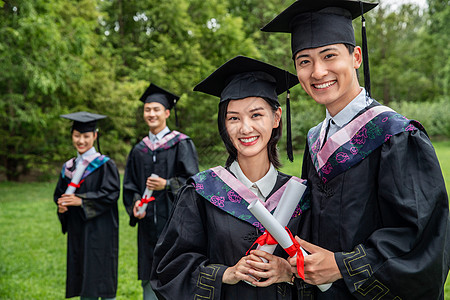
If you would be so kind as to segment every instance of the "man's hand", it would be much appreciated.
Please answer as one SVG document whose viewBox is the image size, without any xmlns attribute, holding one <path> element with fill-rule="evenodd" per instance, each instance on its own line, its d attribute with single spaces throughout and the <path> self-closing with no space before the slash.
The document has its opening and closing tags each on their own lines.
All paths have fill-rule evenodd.
<svg viewBox="0 0 450 300">
<path fill-rule="evenodd" d="M 133 209 L 133 213 L 134 217 L 138 218 L 139 219 L 143 219 L 145 217 L 146 213 L 146 211 L 143 211 L 140 215 L 139 212 L 138 213 L 140 207 L 139 205 L 141 202 L 141 200 L 137 200 L 139 201 L 136 201 L 134 206 Z"/>
<path fill-rule="evenodd" d="M 305 281 L 310 284 L 317 285 L 327 283 L 331 283 L 337 280 L 342 278 L 342 276 L 335 260 L 334 253 L 330 251 L 305 241 L 296 236 L 296 240 L 300 243 L 301 247 L 311 254 L 307 255 L 304 259 Z M 296 258 L 288 258 L 289 262 L 291 265 L 291 269 L 294 274 L 298 277 L 296 266 Z"/>
<path fill-rule="evenodd" d="M 165 189 L 167 182 L 167 180 L 163 178 L 159 177 L 151 177 L 151 176 L 147 178 L 146 185 L 148 189 L 152 190 L 156 190 L 156 191 Z"/>
</svg>

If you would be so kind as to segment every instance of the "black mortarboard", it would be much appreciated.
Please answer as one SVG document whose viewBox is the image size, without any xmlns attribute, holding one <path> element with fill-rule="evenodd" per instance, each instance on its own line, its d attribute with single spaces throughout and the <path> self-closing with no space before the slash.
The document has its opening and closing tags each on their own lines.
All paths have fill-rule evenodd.
<svg viewBox="0 0 450 300">
<path fill-rule="evenodd" d="M 289 89 L 299 83 L 297 76 L 274 66 L 254 59 L 243 56 L 237 56 L 221 66 L 205 79 L 194 87 L 194 91 L 198 91 L 215 96 L 220 97 L 220 102 L 242 99 L 249 97 L 259 97 L 269 99 L 279 105 L 278 95 L 287 91 L 287 109 L 286 113 L 287 119 L 287 133 L 288 147 L 287 145 L 289 159 L 293 160 L 292 151 L 290 117 Z"/>
<path fill-rule="evenodd" d="M 367 43 L 365 29 L 365 22 L 363 14 L 369 11 L 379 4 L 355 0 L 297 0 L 260 30 L 270 32 L 284 32 L 291 33 L 291 45 L 293 58 L 297 52 L 305 49 L 316 48 L 328 45 L 341 43 L 356 46 L 352 20 L 362 15 L 363 27 L 363 54 L 366 91 L 370 94 L 370 77 L 368 64 Z"/>
<path fill-rule="evenodd" d="M 73 121 L 72 130 L 76 130 L 81 133 L 90 132 L 96 132 L 97 124 L 98 120 L 106 118 L 107 116 L 83 111 L 81 112 L 72 113 L 70 114 L 60 115 L 60 117 L 68 119 Z M 98 135 L 97 142 L 98 151 L 100 152 L 100 135 Z"/>
<path fill-rule="evenodd" d="M 176 104 L 180 97 L 176 95 L 171 93 L 164 89 L 152 83 L 148 87 L 143 94 L 140 99 L 143 103 L 147 103 L 156 102 L 162 104 L 165 108 L 170 110 L 175 107 L 175 114 L 176 124 L 178 127 L 178 123 L 176 109 Z"/>
<path fill-rule="evenodd" d="M 286 91 L 290 88 L 298 84 L 298 79 L 295 75 L 271 65 L 254 59 L 242 56 L 237 56 L 221 66 L 208 77 L 194 87 L 194 91 L 200 91 L 215 96 L 220 97 L 220 102 L 231 100 L 243 99 L 249 97 L 256 97 L 267 98 L 278 103 L 278 95 Z"/>
<path fill-rule="evenodd" d="M 68 119 L 73 121 L 72 130 L 76 130 L 80 132 L 81 133 L 87 132 L 96 131 L 97 126 L 96 125 L 98 120 L 106 118 L 108 116 L 86 112 L 82 111 L 82 112 L 71 113 L 71 114 L 60 115 L 60 117 Z"/>
</svg>

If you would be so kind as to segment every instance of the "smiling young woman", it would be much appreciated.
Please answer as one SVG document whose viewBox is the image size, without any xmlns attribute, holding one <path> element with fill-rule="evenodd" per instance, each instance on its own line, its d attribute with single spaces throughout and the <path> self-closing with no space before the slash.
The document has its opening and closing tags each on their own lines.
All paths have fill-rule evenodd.
<svg viewBox="0 0 450 300">
<path fill-rule="evenodd" d="M 277 96 L 298 83 L 297 78 L 286 71 L 250 58 L 238 56 L 224 64 L 198 85 L 194 89 L 220 98 L 218 117 L 218 129 L 229 156 L 224 168 L 220 166 L 201 172 L 190 178 L 178 194 L 177 203 L 155 249 L 151 280 L 152 287 L 166 299 L 198 299 L 289 299 L 297 293 L 291 282 L 293 275 L 282 249 L 278 248 L 273 254 L 257 250 L 246 253 L 263 230 L 257 221 L 247 209 L 248 203 L 258 198 L 272 213 L 276 207 L 287 182 L 291 180 L 302 180 L 277 171 L 279 165 L 277 145 L 282 133 L 281 111 Z M 293 216 L 287 225 L 294 234 L 305 236 L 299 231 L 306 219 L 307 214 Z M 299 205 L 305 211 L 306 202 L 302 200 Z M 266 259 L 267 263 L 262 262 L 261 258 Z"/>
<path fill-rule="evenodd" d="M 63 166 L 54 194 L 54 201 L 58 207 L 57 213 L 62 227 L 62 232 L 67 234 L 67 265 L 66 294 L 67 298 L 78 296 L 82 299 L 115 299 L 117 287 L 118 257 L 118 215 L 117 202 L 120 192 L 120 183 L 119 174 L 115 164 L 109 157 L 102 155 L 95 149 L 94 144 L 98 137 L 97 130 L 97 121 L 106 117 L 106 116 L 85 112 L 79 112 L 60 116 L 73 121 L 71 132 L 73 145 L 77 151 L 77 156 L 68 160 Z"/>
</svg>

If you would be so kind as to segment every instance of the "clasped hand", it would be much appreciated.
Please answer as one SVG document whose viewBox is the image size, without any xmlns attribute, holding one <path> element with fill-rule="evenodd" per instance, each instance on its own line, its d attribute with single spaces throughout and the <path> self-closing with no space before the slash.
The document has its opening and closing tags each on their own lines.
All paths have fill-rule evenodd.
<svg viewBox="0 0 450 300">
<path fill-rule="evenodd" d="M 82 199 L 78 197 L 73 194 L 64 194 L 59 198 L 58 199 L 57 203 L 58 205 L 58 212 L 61 213 L 68 211 L 68 206 L 81 206 L 82 204 Z"/>
<path fill-rule="evenodd" d="M 283 282 L 290 282 L 293 274 L 291 270 L 291 267 L 287 260 L 260 250 L 252 250 L 249 255 L 242 257 L 237 264 L 232 267 L 227 268 L 223 275 L 222 281 L 224 283 L 232 285 L 237 283 L 242 280 L 249 282 L 258 287 L 266 287 L 274 283 Z M 267 263 L 263 262 L 261 258 L 265 259 Z M 268 280 L 262 281 L 258 281 L 264 278 Z"/>
</svg>

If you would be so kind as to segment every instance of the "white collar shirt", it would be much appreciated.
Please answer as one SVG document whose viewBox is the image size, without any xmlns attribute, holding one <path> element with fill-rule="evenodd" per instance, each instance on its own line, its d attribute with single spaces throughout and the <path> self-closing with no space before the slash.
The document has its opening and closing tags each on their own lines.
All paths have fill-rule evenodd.
<svg viewBox="0 0 450 300">
<path fill-rule="evenodd" d="M 249 189 L 259 198 L 265 202 L 270 193 L 273 189 L 276 183 L 278 173 L 272 164 L 270 164 L 269 171 L 260 179 L 254 183 L 249 180 L 244 174 L 240 167 L 238 162 L 234 161 L 230 167 L 230 171 L 235 175 L 238 180 L 242 183 Z"/>
<path fill-rule="evenodd" d="M 79 163 L 80 163 L 85 159 L 90 156 L 96 153 L 97 152 L 95 148 L 96 147 L 91 147 L 90 149 L 82 154 L 80 155 L 77 151 L 77 157 L 75 161 L 77 167 Z"/>
<path fill-rule="evenodd" d="M 328 131 L 327 138 L 328 138 L 341 129 L 346 125 L 363 109 L 370 105 L 373 101 L 373 99 L 369 97 L 366 97 L 366 92 L 364 88 L 361 88 L 361 92 L 345 107 L 337 114 L 332 118 L 328 110 L 326 110 L 326 117 L 324 121 L 326 125 L 328 123 L 330 127 Z"/>
<path fill-rule="evenodd" d="M 166 126 L 165 128 L 158 133 L 156 135 L 150 132 L 149 133 L 149 138 L 152 143 L 155 143 L 162 139 L 167 133 L 170 133 L 170 129 Z"/>
</svg>

